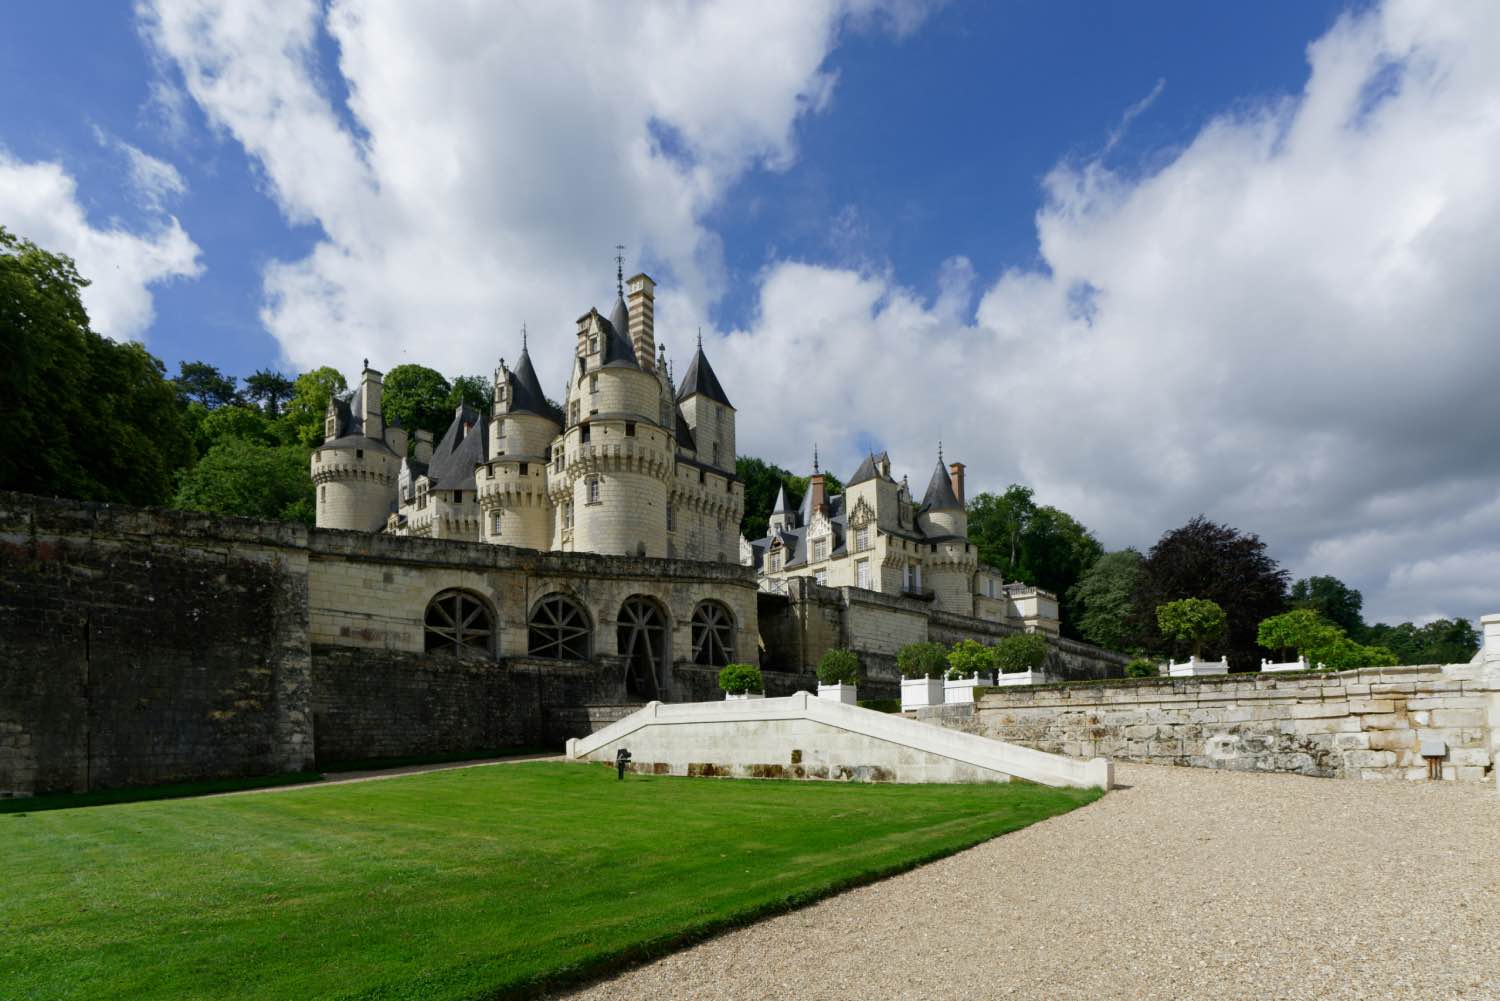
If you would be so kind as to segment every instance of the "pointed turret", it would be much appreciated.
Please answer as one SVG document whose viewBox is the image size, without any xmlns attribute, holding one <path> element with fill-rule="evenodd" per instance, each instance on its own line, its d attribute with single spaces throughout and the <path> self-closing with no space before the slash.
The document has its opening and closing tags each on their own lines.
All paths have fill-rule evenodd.
<svg viewBox="0 0 1500 1001">
<path fill-rule="evenodd" d="M 545 418 L 559 425 L 563 424 L 563 413 L 547 400 L 531 361 L 528 348 L 523 340 L 523 348 L 519 359 L 514 369 L 510 371 L 510 413 L 528 413 Z"/>
<path fill-rule="evenodd" d="M 697 347 L 677 394 L 678 402 L 684 401 L 696 394 L 702 394 L 714 402 L 726 407 L 733 408 L 722 386 L 703 351 L 700 331 Z"/>
<path fill-rule="evenodd" d="M 963 510 L 963 506 L 954 493 L 949 473 L 940 456 L 921 505 L 924 511 L 940 511 Z"/>
<path fill-rule="evenodd" d="M 952 479 L 948 468 L 945 464 L 940 446 L 936 466 L 917 514 L 918 527 L 928 536 L 940 538 L 947 537 L 967 538 L 967 518 L 965 506 L 955 493 Z"/>
<path fill-rule="evenodd" d="M 639 368 L 639 363 L 629 337 L 629 314 L 623 297 L 618 297 L 610 316 L 607 320 L 601 316 L 601 326 L 603 330 L 603 343 L 601 347 L 601 367 L 622 367 Z"/>
</svg>

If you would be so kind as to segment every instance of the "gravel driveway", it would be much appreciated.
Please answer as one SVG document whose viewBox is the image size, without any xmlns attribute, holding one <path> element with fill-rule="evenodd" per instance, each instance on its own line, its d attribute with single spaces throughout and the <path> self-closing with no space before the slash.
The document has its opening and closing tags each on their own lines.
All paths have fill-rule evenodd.
<svg viewBox="0 0 1500 1001">
<path fill-rule="evenodd" d="M 572 995 L 592 999 L 928 998 L 1177 999 L 1500 998 L 1500 799 L 1493 784 L 1382 783 L 1127 765 L 1117 767 L 1117 781 L 1126 784 L 1097 803 L 894 878 L 719 937 Z"/>
</svg>

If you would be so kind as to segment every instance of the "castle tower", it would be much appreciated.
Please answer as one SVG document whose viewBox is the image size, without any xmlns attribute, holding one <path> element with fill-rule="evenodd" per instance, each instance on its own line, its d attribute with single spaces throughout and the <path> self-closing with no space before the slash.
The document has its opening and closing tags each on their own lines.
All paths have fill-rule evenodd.
<svg viewBox="0 0 1500 1001">
<path fill-rule="evenodd" d="M 549 468 L 548 492 L 553 505 L 556 547 L 568 550 L 664 558 L 667 552 L 668 492 L 674 468 L 675 443 L 672 429 L 662 424 L 662 382 L 642 365 L 634 343 L 654 351 L 653 317 L 647 307 L 633 321 L 621 288 L 608 319 L 593 309 L 579 320 L 578 347 L 566 403 L 566 430 L 553 448 L 553 462 Z M 652 284 L 644 275 L 632 280 L 632 301 L 648 303 Z"/>
<path fill-rule="evenodd" d="M 548 493 L 548 462 L 553 442 L 562 431 L 563 414 L 548 402 L 533 368 L 523 330 L 523 348 L 515 369 L 506 368 L 503 358 L 495 373 L 493 408 L 486 466 L 477 479 L 480 506 L 484 512 L 484 539 L 489 542 L 543 550 L 553 548 L 553 509 Z"/>
<path fill-rule="evenodd" d="M 967 517 L 963 502 L 955 489 L 963 484 L 963 465 L 955 463 L 952 469 L 945 467 L 940 446 L 937 464 L 917 516 L 918 526 L 934 544 L 934 548 L 926 557 L 926 582 L 935 595 L 936 606 L 942 610 L 964 615 L 973 615 L 973 580 L 978 564 L 977 549 L 967 540 Z"/>
<path fill-rule="evenodd" d="M 778 488 L 778 493 L 768 523 L 769 531 L 773 533 L 787 531 L 793 527 L 793 516 L 788 503 L 783 485 Z"/>
<path fill-rule="evenodd" d="M 325 417 L 325 442 L 313 452 L 309 467 L 316 491 L 316 525 L 320 527 L 376 532 L 384 528 L 396 497 L 396 482 L 407 441 L 406 433 L 397 425 L 386 428 L 381 411 L 383 373 L 369 368 L 367 359 L 352 401 L 331 399 Z"/>
<path fill-rule="evenodd" d="M 703 351 L 700 332 L 696 351 L 678 390 L 677 403 L 692 433 L 699 461 L 732 474 L 736 467 L 735 411 Z"/>
</svg>

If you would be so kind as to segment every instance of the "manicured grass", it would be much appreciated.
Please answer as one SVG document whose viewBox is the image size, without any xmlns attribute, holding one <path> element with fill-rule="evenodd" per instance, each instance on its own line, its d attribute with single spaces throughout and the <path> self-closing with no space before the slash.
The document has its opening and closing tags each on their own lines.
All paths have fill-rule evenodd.
<svg viewBox="0 0 1500 1001">
<path fill-rule="evenodd" d="M 371 758 L 319 763 L 323 771 L 329 774 L 355 771 L 374 770 L 411 766 L 554 754 L 562 754 L 562 746 L 547 747 L 530 745 L 486 750 L 482 749 L 442 754 L 402 756 Z"/>
<path fill-rule="evenodd" d="M 536 761 L 444 771 L 385 780 L 239 796 L 0 816 L 0 996 L 25 998 L 470 998 L 519 993 L 664 951 L 691 938 L 925 861 L 1090 802 L 1100 793 L 1024 784 L 929 786 L 868 785 L 630 776 L 618 783 L 611 768 Z"/>
</svg>

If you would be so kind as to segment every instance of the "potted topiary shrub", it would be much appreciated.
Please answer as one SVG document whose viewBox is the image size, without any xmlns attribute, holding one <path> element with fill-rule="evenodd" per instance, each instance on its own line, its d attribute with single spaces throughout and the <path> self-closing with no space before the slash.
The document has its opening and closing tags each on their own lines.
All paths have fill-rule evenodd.
<svg viewBox="0 0 1500 1001">
<path fill-rule="evenodd" d="M 1026 685 L 1039 684 L 1047 680 L 1042 668 L 1046 661 L 1048 650 L 1045 638 L 1040 633 L 1023 633 L 1004 637 L 995 646 L 995 661 L 1000 673 L 995 682 L 999 685 Z"/>
<path fill-rule="evenodd" d="M 964 640 L 954 645 L 948 652 L 947 659 L 949 668 L 945 684 L 944 701 L 949 704 L 970 703 L 974 702 L 974 688 L 981 686 L 987 686 L 994 683 L 993 673 L 995 652 L 993 648 L 972 640 Z"/>
<path fill-rule="evenodd" d="M 906 644 L 897 652 L 897 664 L 903 679 L 901 685 L 901 709 L 905 711 L 933 705 L 942 705 L 944 700 L 944 677 L 948 669 L 947 649 L 940 644 L 929 642 Z"/>
<path fill-rule="evenodd" d="M 1124 670 L 1126 678 L 1138 678 L 1155 677 L 1161 674 L 1160 666 L 1150 657 L 1138 656 L 1129 661 L 1125 666 Z"/>
<path fill-rule="evenodd" d="M 819 681 L 818 697 L 852 705 L 857 703 L 858 658 L 854 652 L 846 649 L 836 648 L 826 651 L 815 670 Z"/>
<path fill-rule="evenodd" d="M 730 663 L 720 670 L 718 677 L 718 684 L 725 693 L 725 700 L 764 699 L 763 679 L 760 669 L 753 665 L 741 663 Z"/>
</svg>

